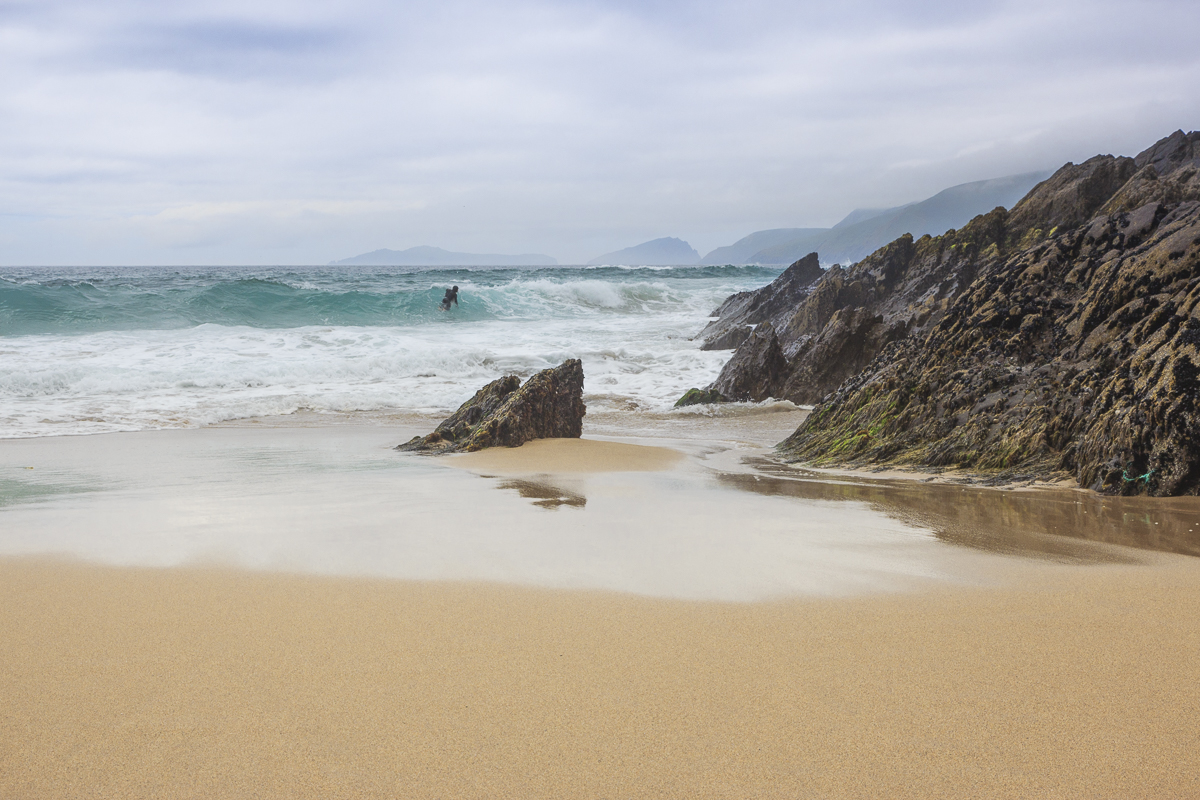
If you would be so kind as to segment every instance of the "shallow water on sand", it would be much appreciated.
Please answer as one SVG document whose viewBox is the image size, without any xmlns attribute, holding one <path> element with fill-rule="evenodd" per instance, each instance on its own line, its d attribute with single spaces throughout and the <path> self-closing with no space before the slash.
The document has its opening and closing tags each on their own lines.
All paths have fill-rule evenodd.
<svg viewBox="0 0 1200 800">
<path fill-rule="evenodd" d="M 1077 493 L 1045 494 L 1045 499 L 1016 500 L 1014 492 L 833 480 L 762 467 L 763 446 L 795 421 L 782 418 L 749 425 L 671 421 L 656 438 L 617 436 L 617 426 L 595 426 L 613 438 L 675 447 L 686 454 L 681 466 L 666 471 L 483 475 L 455 468 L 444 460 L 398 453 L 390 448 L 430 425 L 255 425 L 0 442 L 0 555 L 60 554 L 111 564 L 157 566 L 217 564 L 265 570 L 426 580 L 478 580 L 559 588 L 611 590 L 661 597 L 745 601 L 800 595 L 832 595 L 901 590 L 935 582 L 985 584 L 1050 567 L 1141 562 L 1147 553 L 1104 542 L 1153 546 L 1144 531 L 1160 528 L 1177 553 L 1196 546 L 1197 503 L 1148 505 L 1122 527 L 1111 514 L 1085 514 L 1099 505 Z M 1062 523 L 1067 503 L 1074 539 L 1037 520 L 1042 509 Z"/>
</svg>

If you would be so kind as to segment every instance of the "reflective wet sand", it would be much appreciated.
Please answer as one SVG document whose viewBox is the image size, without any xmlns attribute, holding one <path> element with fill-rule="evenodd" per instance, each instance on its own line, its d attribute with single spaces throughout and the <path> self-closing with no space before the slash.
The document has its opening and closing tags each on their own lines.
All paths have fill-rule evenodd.
<svg viewBox="0 0 1200 800">
<path fill-rule="evenodd" d="M 661 418 L 641 432 L 602 421 L 587 433 L 597 441 L 558 447 L 557 461 L 501 450 L 474 472 L 390 449 L 423 429 L 413 426 L 243 424 L 210 429 L 0 443 L 0 774 L 0 797 L 1113 797 L 1200 796 L 1193 762 L 1200 736 L 1200 559 L 1195 559 L 1198 502 L 1113 499 L 1071 491 L 1013 491 L 810 473 L 765 460 L 779 430 L 796 424 L 782 413 L 756 420 Z"/>
<path fill-rule="evenodd" d="M 641 421 L 654 436 L 601 419 L 602 438 L 537 442 L 442 459 L 395 452 L 390 447 L 431 425 L 422 419 L 394 425 L 246 423 L 218 428 L 0 442 L 0 555 L 58 554 L 126 566 L 228 565 L 257 569 L 434 580 L 481 580 L 560 588 L 601 589 L 702 600 L 760 600 L 785 596 L 907 590 L 930 582 L 986 586 L 1047 564 L 1139 563 L 1139 549 L 1188 554 L 1200 552 L 1200 501 L 1107 498 L 1070 490 L 1015 491 L 809 472 L 772 462 L 769 445 L 796 423 L 797 412 L 774 412 L 747 418 L 659 417 Z"/>
<path fill-rule="evenodd" d="M 781 597 L 903 591 L 929 584 L 992 585 L 1042 568 L 1139 561 L 1139 551 L 1074 538 L 1052 535 L 1058 500 L 1023 499 L 1010 492 L 897 483 L 893 485 L 810 478 L 762 460 L 774 428 L 743 421 L 724 439 L 710 437 L 719 424 L 696 435 L 687 419 L 664 438 L 630 437 L 547 443 L 445 459 L 395 452 L 391 447 L 416 431 L 354 424 L 292 427 L 266 425 L 0 442 L 0 555 L 64 555 L 113 565 L 158 567 L 216 564 L 261 570 L 425 580 L 480 580 L 549 588 L 610 590 L 693 600 L 755 601 Z M 1072 505 L 1079 536 L 1093 516 Z"/>
<path fill-rule="evenodd" d="M 999 552 L 1071 556 L 1083 553 L 1077 542 L 1065 541 L 1060 537 L 1196 556 L 1200 554 L 1200 498 L 1109 497 L 1086 491 L 1056 488 L 1021 490 L 968 487 L 942 483 L 923 483 L 913 480 L 880 480 L 868 476 L 838 477 L 775 463 L 765 458 L 748 458 L 745 462 L 752 472 L 720 474 L 721 484 L 768 496 L 788 496 L 813 501 L 848 501 L 864 503 L 890 516 L 933 531 L 944 542 Z"/>
</svg>

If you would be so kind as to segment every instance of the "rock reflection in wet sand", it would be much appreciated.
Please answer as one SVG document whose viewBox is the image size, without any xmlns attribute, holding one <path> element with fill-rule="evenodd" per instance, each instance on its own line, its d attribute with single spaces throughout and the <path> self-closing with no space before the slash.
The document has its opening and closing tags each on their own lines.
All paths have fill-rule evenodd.
<svg viewBox="0 0 1200 800">
<path fill-rule="evenodd" d="M 533 499 L 533 505 L 552 510 L 564 505 L 572 507 L 581 508 L 586 506 L 587 500 L 585 496 L 577 492 L 545 482 L 515 479 L 508 479 L 499 483 L 499 488 L 517 491 L 521 497 Z"/>
<path fill-rule="evenodd" d="M 893 518 L 932 530 L 941 541 L 985 550 L 1062 560 L 1098 562 L 1132 562 L 1134 557 L 1085 543 L 1112 544 L 1189 555 L 1200 555 L 1200 498 L 1165 498 L 1111 497 L 1070 489 L 1011 490 L 969 487 L 951 484 L 835 476 L 785 466 L 764 458 L 746 462 L 758 471 L 751 473 L 720 473 L 717 479 L 724 486 L 763 495 L 796 497 L 811 500 L 863 502 Z"/>
</svg>

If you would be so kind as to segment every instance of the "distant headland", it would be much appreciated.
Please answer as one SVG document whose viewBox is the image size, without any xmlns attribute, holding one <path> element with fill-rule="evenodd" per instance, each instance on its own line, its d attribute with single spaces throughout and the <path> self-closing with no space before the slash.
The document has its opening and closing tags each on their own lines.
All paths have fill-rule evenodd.
<svg viewBox="0 0 1200 800">
<path fill-rule="evenodd" d="M 588 262 L 589 265 L 658 266 L 681 266 L 699 264 L 700 254 L 685 241 L 671 237 L 664 237 L 602 255 Z"/>
<path fill-rule="evenodd" d="M 402 250 L 381 249 L 344 259 L 330 262 L 330 265 L 424 266 L 555 266 L 559 263 L 554 258 L 541 254 L 482 254 L 454 252 L 431 246 L 417 246 Z"/>
</svg>

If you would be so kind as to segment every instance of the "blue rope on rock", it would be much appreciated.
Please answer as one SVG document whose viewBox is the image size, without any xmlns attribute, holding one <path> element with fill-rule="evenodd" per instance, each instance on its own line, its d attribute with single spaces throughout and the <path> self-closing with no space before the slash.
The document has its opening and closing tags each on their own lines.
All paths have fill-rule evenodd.
<svg viewBox="0 0 1200 800">
<path fill-rule="evenodd" d="M 1143 475 L 1130 479 L 1127 474 L 1127 471 L 1123 470 L 1123 474 L 1122 477 L 1125 482 L 1133 482 L 1142 481 L 1148 485 L 1149 481 L 1155 470 L 1151 469 Z"/>
</svg>

